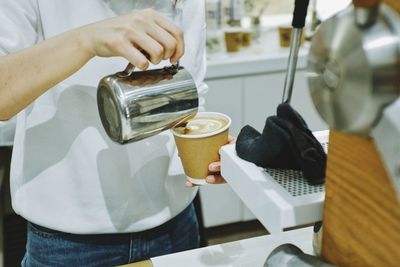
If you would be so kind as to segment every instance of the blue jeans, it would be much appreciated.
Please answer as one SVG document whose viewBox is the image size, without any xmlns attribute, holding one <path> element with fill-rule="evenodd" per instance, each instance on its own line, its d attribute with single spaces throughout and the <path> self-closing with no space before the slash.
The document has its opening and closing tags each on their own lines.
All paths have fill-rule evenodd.
<svg viewBox="0 0 400 267">
<path fill-rule="evenodd" d="M 28 222 L 28 232 L 26 249 L 26 253 L 21 264 L 23 266 L 115 266 L 143 260 L 153 257 L 177 252 L 190 249 L 198 248 L 199 244 L 199 233 L 198 224 L 193 204 L 190 204 L 185 210 L 175 217 L 161 226 L 141 232 L 121 234 L 77 235 L 54 231 Z"/>
</svg>

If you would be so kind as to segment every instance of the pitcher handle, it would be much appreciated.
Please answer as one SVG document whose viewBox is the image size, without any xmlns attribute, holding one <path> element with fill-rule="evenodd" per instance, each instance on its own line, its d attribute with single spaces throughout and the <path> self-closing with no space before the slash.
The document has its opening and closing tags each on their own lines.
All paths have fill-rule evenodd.
<svg viewBox="0 0 400 267">
<path fill-rule="evenodd" d="M 128 77 L 134 72 L 135 66 L 131 63 L 129 63 L 125 69 L 126 70 L 117 73 L 118 76 L 122 78 Z"/>
<path fill-rule="evenodd" d="M 131 63 L 129 63 L 125 69 L 126 70 L 117 73 L 118 77 L 123 78 L 129 77 L 134 71 L 135 70 L 135 66 Z M 172 65 L 173 69 L 178 70 L 180 69 L 179 60 L 176 64 Z"/>
</svg>

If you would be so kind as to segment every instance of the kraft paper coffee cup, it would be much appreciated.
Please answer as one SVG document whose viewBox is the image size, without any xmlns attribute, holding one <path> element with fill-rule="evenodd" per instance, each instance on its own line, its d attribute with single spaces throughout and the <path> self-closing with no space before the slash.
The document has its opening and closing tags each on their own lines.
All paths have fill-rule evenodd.
<svg viewBox="0 0 400 267">
<path fill-rule="evenodd" d="M 291 37 L 292 31 L 292 27 L 290 26 L 281 26 L 278 28 L 279 34 L 279 39 L 281 48 L 282 47 L 290 47 Z M 306 34 L 302 33 L 301 39 L 301 43 L 302 45 L 305 41 L 305 35 Z"/>
<path fill-rule="evenodd" d="M 227 122 L 223 126 L 211 132 L 199 134 L 184 134 L 176 129 L 172 130 L 183 167 L 188 180 L 194 184 L 201 185 L 206 183 L 205 179 L 209 174 L 208 167 L 210 163 L 220 160 L 219 149 L 224 145 L 228 143 L 228 134 L 231 123 L 230 117 L 222 113 L 210 112 L 202 112 L 197 114 L 194 118 L 188 121 L 188 128 L 190 126 L 191 121 L 215 119 Z"/>
<path fill-rule="evenodd" d="M 226 48 L 227 52 L 235 52 L 239 51 L 242 46 L 242 42 L 243 36 L 242 30 L 239 28 L 237 29 L 233 28 L 225 31 L 225 38 Z"/>
<path fill-rule="evenodd" d="M 250 47 L 252 44 L 253 36 L 253 32 L 250 30 L 244 30 L 242 33 L 242 46 L 245 47 Z"/>
</svg>

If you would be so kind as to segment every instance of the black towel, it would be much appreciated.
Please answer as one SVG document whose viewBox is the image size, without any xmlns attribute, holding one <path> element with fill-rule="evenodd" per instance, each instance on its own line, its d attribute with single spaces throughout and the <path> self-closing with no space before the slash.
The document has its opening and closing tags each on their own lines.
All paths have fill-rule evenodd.
<svg viewBox="0 0 400 267">
<path fill-rule="evenodd" d="M 239 157 L 248 161 L 252 162 L 261 167 L 268 168 L 301 170 L 308 183 L 314 185 L 323 184 L 325 179 L 326 159 L 326 155 L 321 145 L 309 129 L 303 118 L 288 104 L 285 103 L 278 106 L 277 111 L 277 115 L 268 117 L 262 133 L 260 133 L 249 125 L 243 127 L 236 141 L 236 150 Z"/>
</svg>

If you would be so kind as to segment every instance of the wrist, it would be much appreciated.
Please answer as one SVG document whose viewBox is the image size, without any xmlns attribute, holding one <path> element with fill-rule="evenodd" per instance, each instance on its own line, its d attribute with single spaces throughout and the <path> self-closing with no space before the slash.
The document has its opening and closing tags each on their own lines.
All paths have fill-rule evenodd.
<svg viewBox="0 0 400 267">
<path fill-rule="evenodd" d="M 84 27 L 74 30 L 73 33 L 75 36 L 75 38 L 73 38 L 78 46 L 80 52 L 81 51 L 84 53 L 88 60 L 92 58 L 96 55 L 94 51 L 94 50 L 90 36 L 90 34 L 86 31 L 85 31 Z"/>
</svg>

